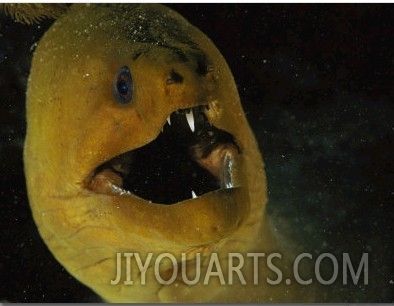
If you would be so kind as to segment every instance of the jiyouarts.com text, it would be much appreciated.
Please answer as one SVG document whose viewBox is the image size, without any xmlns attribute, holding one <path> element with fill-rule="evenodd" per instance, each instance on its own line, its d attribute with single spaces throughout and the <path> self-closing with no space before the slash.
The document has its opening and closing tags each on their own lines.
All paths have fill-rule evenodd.
<svg viewBox="0 0 394 306">
<path fill-rule="evenodd" d="M 154 258 L 151 252 L 144 258 L 138 253 L 116 253 L 116 277 L 109 282 L 114 286 L 120 283 L 124 285 L 133 285 L 136 279 L 132 279 L 132 275 L 138 275 L 138 284 L 146 285 L 147 273 L 153 273 L 155 281 L 164 285 L 170 285 L 181 276 L 183 282 L 188 285 L 194 285 L 202 280 L 202 284 L 208 285 L 211 279 L 217 278 L 222 285 L 232 285 L 236 279 L 243 285 L 247 284 L 245 276 L 252 274 L 251 282 L 255 285 L 265 282 L 271 285 L 277 285 L 283 282 L 288 285 L 294 281 L 302 285 L 310 285 L 315 281 L 326 286 L 332 284 L 340 278 L 345 285 L 351 282 L 355 285 L 360 284 L 368 285 L 368 253 L 363 253 L 360 260 L 351 259 L 348 253 L 343 253 L 339 261 L 333 254 L 323 253 L 318 256 L 307 253 L 299 254 L 292 263 L 292 273 L 293 279 L 285 278 L 281 270 L 281 264 L 282 255 L 278 253 L 267 254 L 263 253 L 229 253 L 224 265 L 216 252 L 211 254 L 207 264 L 202 265 L 202 255 L 196 252 L 195 256 L 194 277 L 187 276 L 187 270 L 191 268 L 187 264 L 187 254 L 182 253 L 179 259 L 170 253 L 162 253 Z M 300 272 L 301 261 L 309 261 L 308 264 L 313 267 L 313 276 L 307 277 Z M 322 275 L 322 266 L 324 261 L 330 263 L 332 267 L 330 275 Z M 171 267 L 171 275 L 164 277 L 160 268 L 163 263 Z M 275 277 L 261 277 L 260 272 L 263 264 Z M 247 271 L 243 269 L 247 261 L 251 261 L 252 269 Z M 132 273 L 132 269 L 137 269 L 139 273 Z"/>
</svg>

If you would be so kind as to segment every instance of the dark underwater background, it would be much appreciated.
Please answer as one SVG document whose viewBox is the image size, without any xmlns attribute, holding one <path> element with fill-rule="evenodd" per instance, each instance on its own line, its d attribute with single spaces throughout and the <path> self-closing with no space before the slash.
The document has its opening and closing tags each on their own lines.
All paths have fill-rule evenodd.
<svg viewBox="0 0 394 306">
<path fill-rule="evenodd" d="M 333 284 L 325 287 L 320 296 L 320 302 L 394 302 L 394 282 L 393 255 L 394 178 L 393 165 L 394 150 L 393 53 L 394 29 L 394 8 L 391 4 L 169 4 L 211 38 L 227 60 L 235 78 L 246 114 L 263 153 L 268 181 L 269 198 L 268 209 L 274 229 L 283 239 L 299 246 L 300 250 L 313 254 L 315 260 L 320 253 L 332 253 L 337 257 L 340 265 L 338 280 Z M 0 204 L 1 210 L 0 301 L 17 302 L 91 302 L 100 301 L 97 296 L 67 273 L 55 260 L 39 236 L 29 209 L 23 171 L 22 151 L 25 132 L 25 93 L 33 47 L 53 21 L 46 21 L 37 26 L 20 25 L 0 13 Z M 363 253 L 369 253 L 369 284 L 342 285 L 342 253 L 349 253 L 356 270 Z M 331 278 L 329 260 L 324 269 Z"/>
</svg>

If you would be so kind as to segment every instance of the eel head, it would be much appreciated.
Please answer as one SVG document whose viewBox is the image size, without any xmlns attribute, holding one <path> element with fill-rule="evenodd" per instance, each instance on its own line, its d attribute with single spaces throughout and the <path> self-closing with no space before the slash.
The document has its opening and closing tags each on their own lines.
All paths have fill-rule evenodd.
<svg viewBox="0 0 394 306">
<path fill-rule="evenodd" d="M 56 21 L 39 43 L 34 56 L 27 94 L 27 132 L 24 155 L 26 176 L 30 203 L 34 218 L 45 241 L 55 256 L 73 275 L 109 300 L 128 301 L 130 296 L 118 294 L 119 289 L 109 286 L 109 280 L 114 279 L 116 252 L 138 252 L 144 256 L 149 253 L 171 252 L 175 255 L 185 252 L 191 256 L 198 250 L 205 254 L 216 252 L 244 251 L 252 244 L 259 228 L 266 199 L 265 179 L 262 160 L 256 142 L 245 117 L 231 72 L 220 52 L 206 36 L 176 13 L 160 5 L 73 5 L 69 12 Z M 140 301 L 159 301 L 154 298 L 157 286 L 150 290 L 142 288 L 141 296 L 133 292 L 133 299 Z M 150 299 L 143 294 L 151 292 Z"/>
</svg>

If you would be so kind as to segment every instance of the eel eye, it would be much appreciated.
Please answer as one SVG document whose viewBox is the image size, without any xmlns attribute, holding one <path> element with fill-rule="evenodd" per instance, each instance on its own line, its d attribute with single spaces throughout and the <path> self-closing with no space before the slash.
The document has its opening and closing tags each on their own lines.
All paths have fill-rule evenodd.
<svg viewBox="0 0 394 306">
<path fill-rule="evenodd" d="M 114 84 L 114 96 L 116 100 L 119 104 L 127 104 L 132 100 L 133 92 L 133 82 L 130 70 L 127 66 L 123 66 L 117 72 Z"/>
</svg>

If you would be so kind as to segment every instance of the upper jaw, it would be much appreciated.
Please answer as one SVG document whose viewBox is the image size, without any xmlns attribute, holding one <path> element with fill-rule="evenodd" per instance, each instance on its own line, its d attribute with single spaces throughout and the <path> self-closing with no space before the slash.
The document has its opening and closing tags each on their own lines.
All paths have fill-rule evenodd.
<svg viewBox="0 0 394 306">
<path fill-rule="evenodd" d="M 205 194 L 220 189 L 229 189 L 239 186 L 238 179 L 238 161 L 241 153 L 234 136 L 225 131 L 216 128 L 212 123 L 218 115 L 217 101 L 208 104 L 174 111 L 167 118 L 156 139 L 144 146 L 116 156 L 95 168 L 85 180 L 85 187 L 93 192 L 115 196 L 136 196 L 152 203 L 163 204 L 174 204 L 185 200 L 200 198 Z"/>
</svg>

